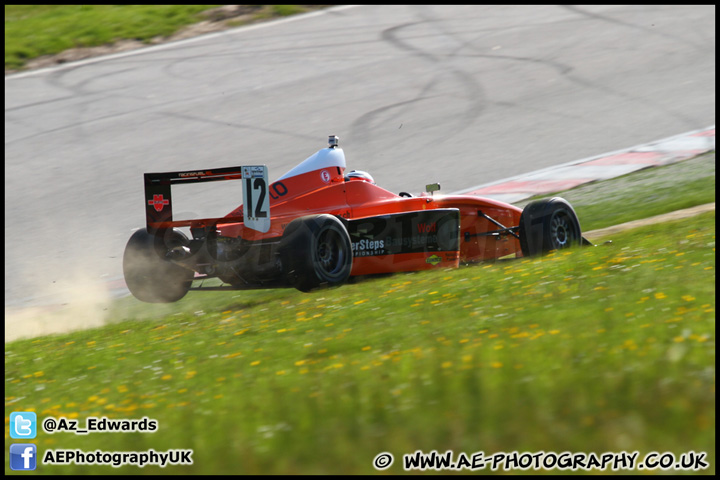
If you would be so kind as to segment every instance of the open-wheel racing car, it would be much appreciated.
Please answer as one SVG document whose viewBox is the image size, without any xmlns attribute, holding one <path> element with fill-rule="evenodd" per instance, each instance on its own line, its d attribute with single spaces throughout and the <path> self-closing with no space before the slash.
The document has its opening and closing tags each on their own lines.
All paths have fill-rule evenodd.
<svg viewBox="0 0 720 480">
<path fill-rule="evenodd" d="M 428 185 L 425 192 L 416 196 L 403 192 L 396 194 L 377 186 L 369 174 L 359 171 L 346 172 L 345 156 L 336 136 L 329 136 L 329 146 L 318 151 L 274 182 L 269 184 L 266 165 L 255 165 L 181 172 L 149 173 L 144 174 L 146 226 L 134 232 L 127 244 L 123 259 L 124 278 L 130 291 L 140 301 L 161 303 L 178 301 L 190 290 L 243 289 L 293 287 L 305 292 L 327 286 L 339 286 L 352 277 L 450 267 L 509 256 L 531 256 L 588 242 L 582 236 L 579 221 L 571 205 L 560 197 L 531 202 L 523 209 L 503 202 L 471 195 L 435 195 L 439 184 Z M 241 183 L 243 203 L 224 217 L 173 221 L 171 185 L 238 179 Z M 221 281 L 208 286 L 204 279 L 216 278 Z M 189 226 L 190 238 L 181 230 Z"/>
</svg>

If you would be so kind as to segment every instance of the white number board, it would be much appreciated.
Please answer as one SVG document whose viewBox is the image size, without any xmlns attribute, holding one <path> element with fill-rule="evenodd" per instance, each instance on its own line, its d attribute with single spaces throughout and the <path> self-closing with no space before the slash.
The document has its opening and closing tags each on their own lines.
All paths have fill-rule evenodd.
<svg viewBox="0 0 720 480">
<path fill-rule="evenodd" d="M 242 166 L 243 192 L 243 208 L 244 222 L 245 226 L 254 230 L 264 233 L 268 231 L 271 223 L 268 190 L 268 177 L 267 168 L 264 164 L 260 166 Z"/>
</svg>

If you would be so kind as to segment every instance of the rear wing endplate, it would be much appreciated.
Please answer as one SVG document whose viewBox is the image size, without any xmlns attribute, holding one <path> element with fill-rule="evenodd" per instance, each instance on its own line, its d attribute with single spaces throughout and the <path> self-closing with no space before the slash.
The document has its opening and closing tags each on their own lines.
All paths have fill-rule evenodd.
<svg viewBox="0 0 720 480">
<path fill-rule="evenodd" d="M 219 222 L 243 221 L 245 226 L 254 230 L 264 233 L 270 229 L 270 213 L 268 189 L 268 174 L 266 165 L 253 165 L 230 167 L 208 170 L 153 173 L 144 173 L 144 180 L 146 222 L 148 231 L 183 226 L 191 226 L 201 223 L 208 225 L 213 225 Z M 178 184 L 189 184 L 225 180 L 242 180 L 243 217 L 226 217 L 174 222 L 172 215 L 172 205 L 171 186 Z"/>
</svg>

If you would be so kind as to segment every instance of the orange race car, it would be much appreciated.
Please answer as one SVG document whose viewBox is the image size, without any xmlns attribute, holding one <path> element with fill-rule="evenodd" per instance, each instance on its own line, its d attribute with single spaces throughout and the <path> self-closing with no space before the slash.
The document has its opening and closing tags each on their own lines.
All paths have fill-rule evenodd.
<svg viewBox="0 0 720 480">
<path fill-rule="evenodd" d="M 123 268 L 126 284 L 134 297 L 146 302 L 175 302 L 191 290 L 294 287 L 302 291 L 343 284 L 351 277 L 442 268 L 508 256 L 529 256 L 588 242 L 582 237 L 580 225 L 573 208 L 561 197 L 532 202 L 523 209 L 502 202 L 470 195 L 436 195 L 439 184 L 427 185 L 427 192 L 416 196 L 403 192 L 396 194 L 379 187 L 368 173 L 357 171 L 346 172 L 345 156 L 336 136 L 329 136 L 329 147 L 318 151 L 274 182 L 269 184 L 267 167 L 263 165 L 243 166 L 206 170 L 144 174 L 146 227 L 136 231 L 128 241 L 123 258 Z M 171 185 L 214 181 L 241 180 L 243 189 L 243 204 L 224 217 L 173 221 Z M 205 282 L 215 277 L 222 282 Z M 190 237 L 180 231 L 189 228 Z"/>
</svg>

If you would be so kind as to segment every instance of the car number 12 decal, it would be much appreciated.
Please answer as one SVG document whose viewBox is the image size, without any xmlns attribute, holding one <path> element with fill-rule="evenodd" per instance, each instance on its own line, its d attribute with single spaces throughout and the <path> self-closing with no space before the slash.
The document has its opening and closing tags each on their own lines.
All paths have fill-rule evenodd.
<svg viewBox="0 0 720 480">
<path fill-rule="evenodd" d="M 264 165 L 260 166 L 242 166 L 243 190 L 243 208 L 244 222 L 245 226 L 254 230 L 264 233 L 270 229 L 270 214 L 268 188 L 268 180 L 267 167 Z"/>
</svg>

